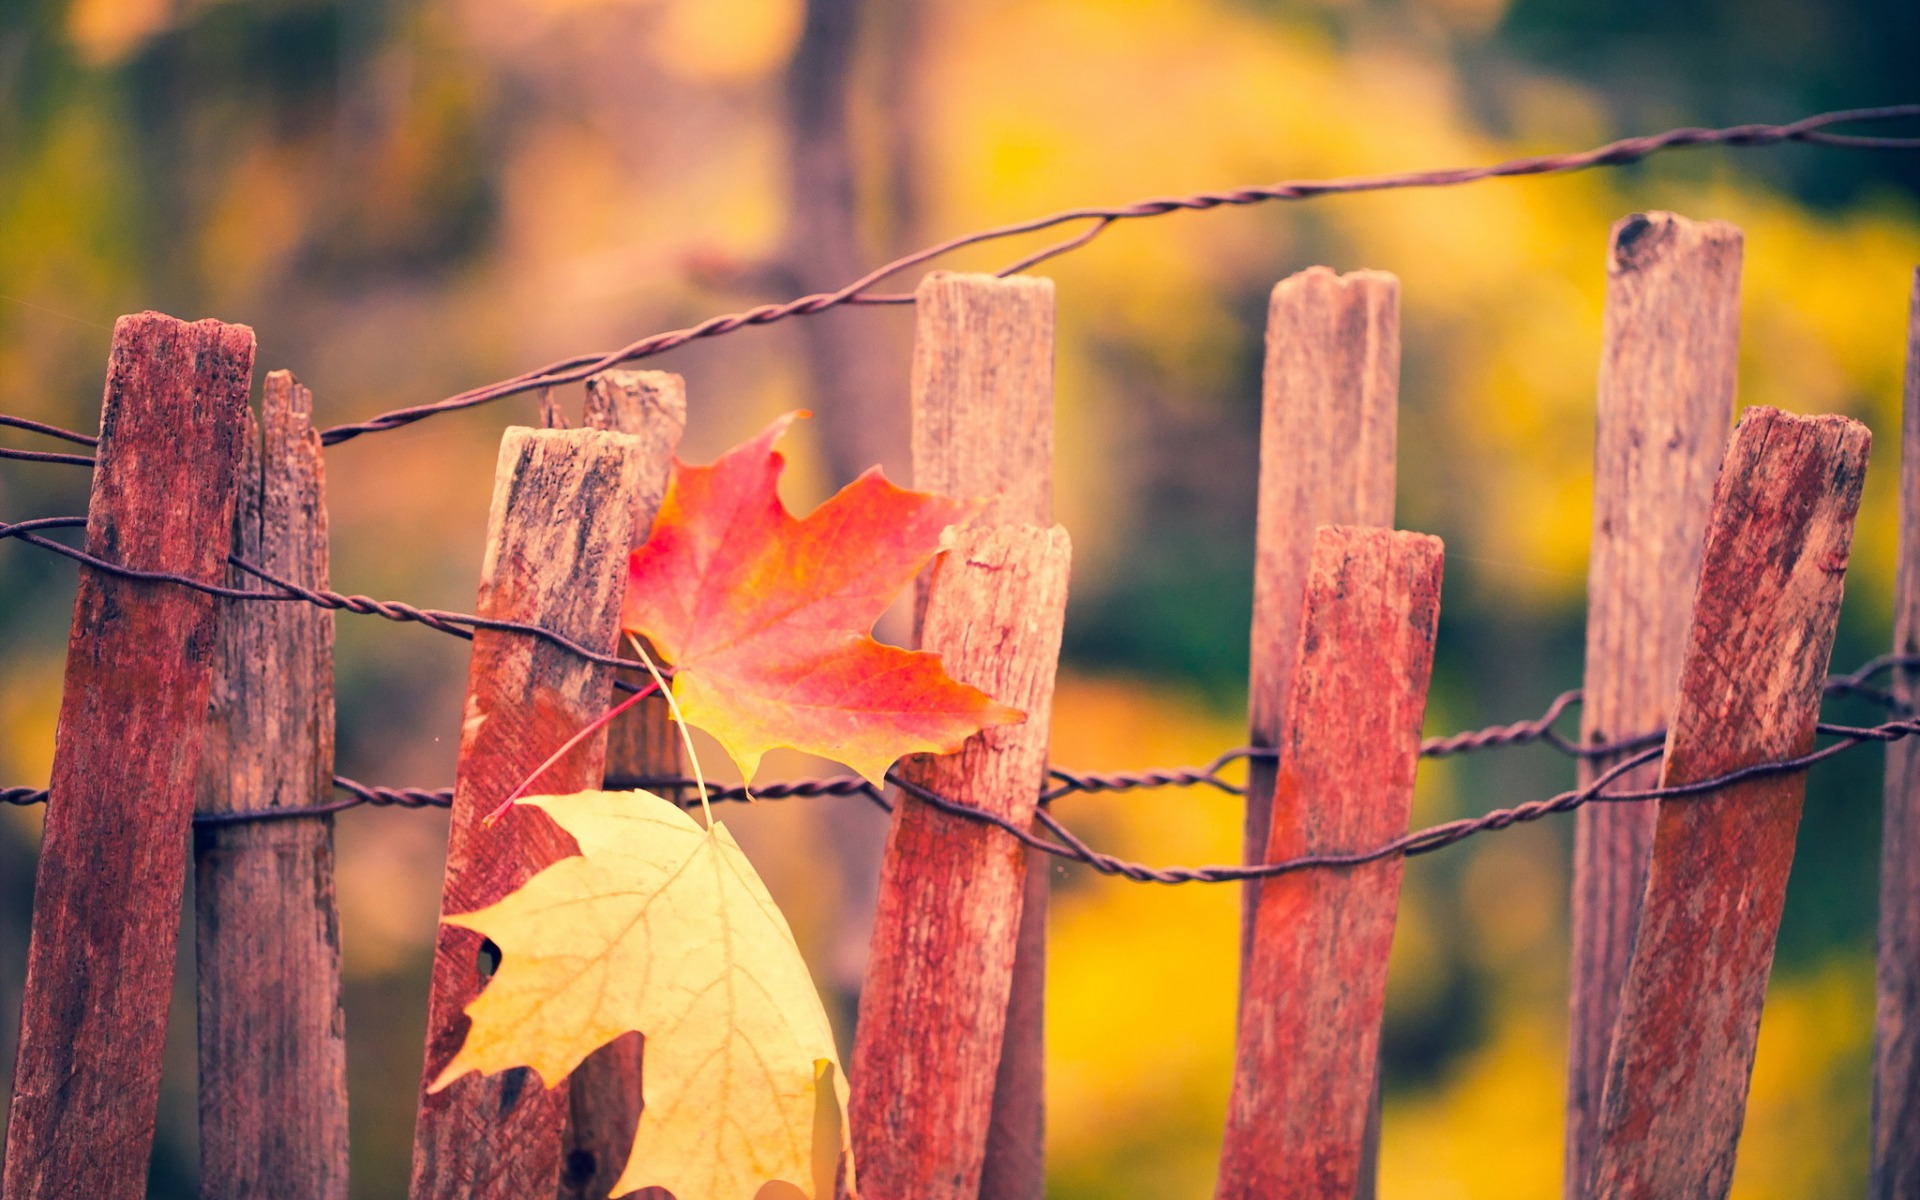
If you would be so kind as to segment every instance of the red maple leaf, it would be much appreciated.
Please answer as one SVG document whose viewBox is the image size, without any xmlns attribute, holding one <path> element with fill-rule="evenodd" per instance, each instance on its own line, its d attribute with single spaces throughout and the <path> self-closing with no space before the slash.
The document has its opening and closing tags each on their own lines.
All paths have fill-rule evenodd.
<svg viewBox="0 0 1920 1200">
<path fill-rule="evenodd" d="M 788 512 L 775 490 L 785 459 L 772 446 L 800 413 L 791 413 L 705 468 L 677 463 L 651 535 L 632 555 L 622 626 L 646 638 L 674 668 L 673 693 L 686 721 L 718 739 L 749 779 L 767 750 L 784 745 L 840 761 L 877 784 L 897 757 L 916 752 L 952 753 L 982 727 L 1024 721 L 1024 715 L 947 676 L 935 655 L 887 646 L 868 636 L 873 623 L 940 547 L 945 530 L 976 513 L 983 504 L 899 489 L 872 468 L 803 519 Z"/>
</svg>

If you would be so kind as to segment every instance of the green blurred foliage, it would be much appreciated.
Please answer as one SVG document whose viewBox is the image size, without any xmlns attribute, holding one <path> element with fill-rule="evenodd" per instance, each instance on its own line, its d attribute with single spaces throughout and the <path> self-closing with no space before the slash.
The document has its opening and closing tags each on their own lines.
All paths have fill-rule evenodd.
<svg viewBox="0 0 1920 1200">
<path fill-rule="evenodd" d="M 315 389 L 322 422 L 349 420 L 783 294 L 783 73 L 803 19 L 798 0 L 18 0 L 0 7 L 0 411 L 91 428 L 112 318 L 145 307 L 245 321 L 260 331 L 262 369 L 290 365 Z M 1792 148 L 1679 154 L 1616 172 L 1159 219 L 1125 226 L 1045 270 L 1059 281 L 1059 508 L 1078 556 L 1055 749 L 1061 763 L 1097 770 L 1200 761 L 1242 738 L 1264 297 L 1274 281 L 1313 262 L 1394 270 L 1405 285 L 1399 522 L 1448 538 L 1448 583 L 1429 727 L 1437 732 L 1530 714 L 1580 677 L 1592 422 L 1607 225 L 1639 207 L 1734 220 L 1748 232 L 1741 401 L 1860 416 L 1879 436 L 1836 661 L 1851 665 L 1888 644 L 1897 396 L 1909 273 L 1920 256 L 1920 157 Z M 1833 106 L 1912 99 L 1920 10 L 1897 0 L 922 0 L 910 43 L 862 46 L 851 98 L 861 230 L 874 247 L 912 243 L 1059 207 L 1263 180 L 1492 161 L 1681 124 L 1785 119 Z M 1409 865 L 1386 1022 L 1385 1194 L 1538 1197 L 1557 1189 L 1564 1020 L 1566 827 L 1504 833 Z M 1053 1194 L 1185 1198 L 1209 1190 L 1231 1063 L 1236 896 L 1229 888 L 1152 889 L 1061 873 L 1050 992 Z M 1814 775 L 1735 1193 L 1753 1199 L 1857 1191 L 1863 1176 L 1879 762 L 1864 750 Z M 437 817 L 387 812 L 343 818 L 340 851 L 357 1197 L 402 1194 L 442 846 Z M 451 609 L 470 606 L 499 427 L 533 410 L 517 401 L 342 446 L 328 455 L 337 586 Z M 361 778 L 430 785 L 450 779 L 465 648 L 427 631 L 339 620 L 340 768 Z M 0 549 L 0 783 L 45 780 L 73 584 L 69 566 L 16 545 Z M 694 398 L 687 457 L 703 460 L 786 407 L 850 402 L 808 393 L 793 332 L 769 329 L 674 352 Z M 838 972 L 852 891 L 818 865 L 836 829 L 797 807 L 768 806 L 735 821 L 823 976 Z M 1158 863 L 1236 858 L 1240 815 L 1227 797 L 1072 800 L 1066 813 L 1101 845 Z M 1416 820 L 1443 819 L 1557 791 L 1572 771 L 1546 751 L 1518 751 L 1424 769 Z M 0 811 L 0 1062 L 9 1065 L 37 815 Z M 153 1194 L 192 1193 L 191 1023 L 177 1004 Z M 0 518 L 83 511 L 86 478 L 70 469 L 8 463 L 0 472 Z M 905 390 L 907 313 L 869 308 L 846 319 L 866 322 Z M 796 503 L 824 495 L 828 469 L 803 449 L 791 484 Z M 969 252 L 955 266 L 998 266 L 1019 248 Z"/>
</svg>

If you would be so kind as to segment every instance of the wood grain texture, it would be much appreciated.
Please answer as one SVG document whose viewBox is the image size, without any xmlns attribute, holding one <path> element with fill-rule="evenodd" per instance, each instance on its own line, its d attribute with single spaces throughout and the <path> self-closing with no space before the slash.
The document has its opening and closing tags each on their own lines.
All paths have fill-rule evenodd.
<svg viewBox="0 0 1920 1200">
<path fill-rule="evenodd" d="M 1920 749 L 1909 739 L 1888 744 L 1886 754 L 1878 954 L 1870 1191 L 1873 1200 L 1909 1200 L 1920 1195 Z M 1894 653 L 1920 655 L 1920 272 L 1916 270 L 1912 298 L 1902 420 L 1897 567 L 1894 604 Z M 1897 669 L 1891 683 L 1904 714 L 1911 715 L 1920 692 L 1920 670 Z"/>
<path fill-rule="evenodd" d="M 603 1200 L 618 1179 L 630 1153 L 641 1110 L 642 1036 L 631 1031 L 588 1056 L 569 1078 L 570 1116 L 564 1139 L 560 1200 Z M 687 417 L 684 380 L 678 375 L 665 372 L 616 370 L 587 379 L 584 425 L 630 435 L 637 441 L 641 475 L 634 491 L 632 545 L 637 547 L 647 538 L 663 499 Z M 609 785 L 623 779 L 681 775 L 680 741 L 663 696 L 645 699 L 609 725 L 604 774 Z M 646 1200 L 666 1200 L 668 1193 L 660 1189 L 643 1189 L 636 1195 Z M 632 655 L 622 641 L 622 656 Z"/>
<path fill-rule="evenodd" d="M 1589 1195 L 1627 1200 L 1721 1200 L 1730 1187 L 1763 1001 L 1804 792 L 1805 774 L 1758 778 L 1700 797 L 1660 802 L 1642 911 L 1610 1055 Z M 1801 417 L 1757 407 L 1746 412 L 1731 441 L 1716 492 L 1661 779 L 1663 786 L 1697 782 L 1749 765 L 1804 754 L 1813 743 L 1866 461 L 1869 433 L 1841 416 Z"/>
<path fill-rule="evenodd" d="M 1010 834 L 938 811 L 904 793 L 898 800 L 883 864 L 873 941 L 850 1073 L 852 1125 L 861 1186 L 870 1197 L 909 1196 L 924 1200 L 971 1200 L 978 1195 L 1017 949 L 1028 854 Z M 961 532 L 955 547 L 936 561 L 929 586 L 921 648 L 939 654 L 948 673 L 1029 714 L 1025 724 L 992 728 L 968 740 L 959 755 L 910 757 L 900 768 L 912 781 L 938 794 L 993 811 L 1020 825 L 1031 822 L 1047 768 L 1049 718 L 1067 594 L 1070 546 L 1064 529 L 1013 525 Z"/>
<path fill-rule="evenodd" d="M 1054 419 L 1053 386 L 1054 291 L 1050 279 L 933 272 L 916 289 L 917 329 L 912 371 L 912 442 L 914 487 L 953 496 L 991 498 L 990 506 L 971 523 L 975 529 L 1008 524 L 1051 525 Z M 980 1191 L 983 1200 L 1040 1200 L 1044 1190 L 1044 1005 L 1049 863 L 1041 856 L 1027 871 L 1019 940 Z M 917 631 L 925 597 L 923 576 L 915 622 Z"/>
<path fill-rule="evenodd" d="M 195 828 L 201 1194 L 209 1200 L 239 1196 L 301 1200 L 343 1200 L 347 1193 L 347 1096 L 338 909 L 334 896 L 333 817 L 321 816 Z M 198 811 L 208 813 L 311 806 L 331 800 L 334 748 L 333 613 L 304 604 L 221 601 L 219 646 L 199 786 Z M 328 543 L 321 445 L 311 422 L 311 394 L 283 370 L 264 380 L 260 444 L 249 441 L 233 523 L 233 552 L 283 578 L 314 588 L 328 587 Z M 230 566 L 227 584 L 247 587 L 250 577 Z"/>
<path fill-rule="evenodd" d="M 1399 282 L 1392 274 L 1370 270 L 1341 275 L 1315 266 L 1281 281 L 1271 292 L 1266 333 L 1249 692 L 1251 745 L 1271 748 L 1281 744 L 1298 640 L 1304 591 L 1317 527 L 1330 524 L 1387 527 L 1393 524 L 1399 363 Z M 1245 818 L 1244 862 L 1260 862 L 1266 852 L 1276 770 L 1272 759 L 1251 759 Z M 1260 886 L 1252 881 L 1243 887 L 1242 951 L 1245 965 Z"/>
<path fill-rule="evenodd" d="M 193 807 L 219 626 L 212 598 L 177 586 L 124 580 L 83 569 L 75 602 L 36 890 L 1 1192 L 11 1200 L 132 1200 L 145 1195 Z M 132 566 L 215 580 L 224 579 L 254 351 L 252 330 L 209 320 L 188 324 L 155 312 L 119 319 L 110 354 L 85 544 L 89 553 Z"/>
<path fill-rule="evenodd" d="M 1590 746 L 1665 727 L 1678 678 L 1713 490 L 1733 418 L 1742 235 L 1725 222 L 1696 223 L 1665 212 L 1623 218 L 1611 231 L 1599 382 L 1582 737 Z M 1591 1162 L 1608 1050 L 1644 886 L 1655 816 L 1653 802 L 1588 805 L 1576 815 L 1573 889 L 1565 1191 L 1575 1197 Z M 1622 789 L 1650 788 L 1660 769 L 1651 762 L 1622 779 Z M 1582 760 L 1579 782 L 1588 784 L 1616 760 Z"/>
<path fill-rule="evenodd" d="M 540 431 L 514 428 L 503 437 L 476 613 L 541 624 L 586 645 L 613 650 L 642 463 L 634 437 L 600 430 Z M 490 829 L 480 820 L 559 744 L 606 710 L 613 672 L 548 643 L 515 634 L 480 631 L 475 636 L 452 814 L 442 913 L 470 912 L 499 900 L 553 861 L 578 852 L 573 840 L 537 810 L 517 806 Z M 486 1077 L 471 1074 L 430 1097 L 423 1092 L 458 1049 L 469 1023 L 462 1010 L 483 987 L 482 940 L 474 932 L 442 924 L 438 932 L 429 1005 L 427 1053 L 415 1139 L 411 1197 L 515 1199 L 556 1194 L 568 1097 L 565 1083 L 548 1090 L 525 1068 Z M 591 739 L 542 776 L 541 791 L 562 793 L 596 787 L 602 782 L 605 735 Z"/>
<path fill-rule="evenodd" d="M 642 476 L 633 496 L 634 518 L 633 546 L 645 542 L 664 497 L 687 419 L 685 384 L 681 376 L 667 372 L 613 370 L 591 377 L 586 383 L 585 424 L 591 428 L 614 430 L 637 438 Z M 647 699 L 609 725 L 605 773 L 610 777 L 679 776 L 682 772 L 680 740 L 663 697 Z M 618 1175 L 618 1165 L 606 1181 L 610 1185 Z M 632 655 L 622 640 L 622 656 Z"/>
<path fill-rule="evenodd" d="M 1389 859 L 1348 870 L 1304 872 L 1269 880 L 1261 892 L 1242 994 L 1235 1067 L 1217 1195 L 1222 1200 L 1348 1200 L 1360 1185 L 1368 1120 L 1375 1089 L 1387 967 L 1398 905 L 1402 860 Z M 1304 589 L 1290 704 L 1280 748 L 1272 823 L 1265 860 L 1366 850 L 1407 832 L 1439 608 L 1443 553 L 1439 538 L 1350 526 L 1322 526 L 1317 533 Z"/>
<path fill-rule="evenodd" d="M 991 497 L 991 504 L 972 524 L 978 528 L 1011 523 L 1052 523 L 1054 290 L 1050 279 L 932 272 L 916 289 L 917 333 L 912 362 L 914 487 L 962 498 Z"/>
</svg>

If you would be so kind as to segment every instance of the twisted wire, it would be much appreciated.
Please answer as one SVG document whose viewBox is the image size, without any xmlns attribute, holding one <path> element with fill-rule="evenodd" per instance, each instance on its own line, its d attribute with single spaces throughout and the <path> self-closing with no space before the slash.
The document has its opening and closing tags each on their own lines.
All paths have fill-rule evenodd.
<svg viewBox="0 0 1920 1200">
<path fill-rule="evenodd" d="M 39 535 L 34 530 L 85 527 L 87 517 L 63 516 L 0 524 L 0 540 L 12 538 L 61 555 L 93 569 L 122 579 L 171 584 L 220 598 L 240 601 L 305 602 L 323 609 L 378 617 L 398 623 L 415 623 L 464 640 L 472 640 L 474 630 L 516 633 L 538 638 L 596 664 L 624 670 L 638 669 L 638 664 L 609 653 L 594 650 L 565 635 L 537 624 L 436 609 L 423 609 L 407 603 L 308 587 L 278 576 L 237 555 L 228 555 L 229 564 L 278 590 L 270 592 L 211 583 L 177 573 L 128 567 Z M 615 687 L 631 691 L 635 686 L 621 679 Z"/>
<path fill-rule="evenodd" d="M 1750 780 L 1801 771 L 1869 741 L 1887 743 L 1920 734 L 1920 719 L 1903 718 L 1868 727 L 1819 722 L 1815 732 L 1838 739 L 1828 745 L 1791 758 L 1755 764 L 1692 783 L 1623 791 L 1608 789 L 1630 771 L 1662 758 L 1661 734 L 1651 733 L 1597 747 L 1570 749 L 1577 754 L 1619 753 L 1638 747 L 1584 786 L 1541 799 L 1427 827 L 1359 852 L 1310 854 L 1266 864 L 1157 868 L 1095 850 L 1048 810 L 1051 802 L 1070 794 L 1206 785 L 1239 796 L 1245 789 L 1220 778 L 1218 772 L 1235 761 L 1275 755 L 1274 750 L 1252 747 L 1232 749 L 1202 767 L 1122 773 L 1049 772 L 1060 783 L 1041 792 L 1034 822 L 1052 836 L 1040 835 L 994 812 L 942 796 L 894 770 L 885 778 L 902 792 L 947 814 L 998 828 L 1031 849 L 1084 865 L 1098 873 L 1151 884 L 1216 883 L 1268 878 L 1309 869 L 1351 868 L 1386 859 L 1431 853 L 1474 836 L 1576 810 L 1589 803 L 1696 798 Z M 454 789 L 382 788 L 334 775 L 333 786 L 349 795 L 320 805 L 195 814 L 194 823 L 212 826 L 329 815 L 357 807 L 450 808 Z M 841 775 L 752 787 L 741 785 L 709 789 L 713 802 L 741 802 L 807 796 L 860 795 L 889 813 L 894 806 L 881 789 L 857 775 Z M 1517 744 L 1496 736 L 1532 726 L 1539 741 L 1544 720 L 1563 713 L 1571 702 L 1563 693 L 1540 719 L 1429 740 L 1421 746 L 1422 757 L 1436 757 Z M 1896 667 L 1920 667 L 1920 656 L 1886 655 L 1828 681 L 1828 694 L 1842 694 L 1873 676 Z M 696 781 L 678 776 L 614 776 L 605 781 L 611 790 L 684 791 Z M 0 803 L 23 806 L 47 802 L 47 789 L 0 787 Z M 674 802 L 692 808 L 699 800 L 683 795 Z"/>
<path fill-rule="evenodd" d="M 278 590 L 269 592 L 218 585 L 176 573 L 132 568 L 37 535 L 36 530 L 85 527 L 87 517 L 63 515 L 0 525 L 0 540 L 15 538 L 119 578 L 173 584 L 218 597 L 241 601 L 304 602 L 329 610 L 376 616 L 394 622 L 415 623 L 470 641 L 475 629 L 516 633 L 538 638 L 597 664 L 630 671 L 638 667 L 632 661 L 591 649 L 562 634 L 536 624 L 416 606 L 309 587 L 284 579 L 237 555 L 228 555 L 228 563 Z M 1600 758 L 1639 748 L 1665 736 L 1662 730 L 1582 748 L 1552 728 L 1568 708 L 1580 702 L 1582 693 L 1575 688 L 1558 695 L 1540 717 L 1423 741 L 1421 755 L 1439 757 L 1493 747 L 1544 741 L 1564 753 L 1578 757 Z M 1218 768 L 1252 752 L 1246 749 L 1230 752 L 1210 768 L 1173 768 L 1160 784 L 1144 783 L 1155 775 L 1056 774 L 1064 783 L 1085 780 L 1071 790 L 1118 791 L 1147 786 L 1203 784 L 1232 792 L 1237 787 L 1210 777 Z M 1898 666 L 1920 666 L 1920 657 L 1888 654 L 1875 657 L 1850 674 L 1830 677 L 1825 686 L 1828 694 L 1847 694 L 1888 706 L 1898 702 L 1891 692 L 1868 681 Z M 615 686 L 631 691 L 634 686 L 619 680 Z"/>
<path fill-rule="evenodd" d="M 0 447 L 0 459 L 8 459 L 22 461 L 91 467 L 96 466 L 96 460 L 91 457 L 66 453 L 33 451 L 4 447 Z"/>
<path fill-rule="evenodd" d="M 1664 150 L 1703 146 L 1754 147 L 1796 142 L 1863 150 L 1920 150 L 1920 138 L 1847 135 L 1825 132 L 1831 125 L 1920 117 L 1920 103 L 1826 112 L 1786 124 L 1748 124 L 1715 129 L 1688 126 L 1652 135 L 1622 139 L 1582 152 L 1517 158 L 1486 166 L 1284 182 L 1144 200 L 1121 206 L 1072 208 L 955 237 L 888 262 L 837 290 L 717 316 L 685 328 L 651 335 L 605 353 L 577 355 L 431 403 L 392 410 L 363 421 L 330 427 L 320 433 L 323 445 L 335 445 L 366 434 L 399 428 L 439 414 L 471 408 L 520 393 L 578 381 L 616 365 L 657 355 L 692 342 L 851 304 L 912 304 L 911 294 L 871 294 L 866 290 L 892 275 L 963 248 L 1085 221 L 1089 228 L 996 270 L 1002 278 L 1085 246 L 1117 222 L 1191 211 L 1401 189 L 1451 187 L 1484 180 L 1571 172 L 1595 167 L 1632 164 Z"/>
<path fill-rule="evenodd" d="M 98 438 L 62 428 L 54 425 L 22 417 L 0 414 L 0 426 L 10 427 L 36 433 L 88 447 L 98 447 Z"/>
<path fill-rule="evenodd" d="M 43 422 L 22 417 L 0 414 L 0 427 L 11 427 L 90 447 L 97 446 L 98 439 Z M 95 458 L 76 454 L 34 451 L 0 447 L 0 459 L 94 467 Z"/>
</svg>

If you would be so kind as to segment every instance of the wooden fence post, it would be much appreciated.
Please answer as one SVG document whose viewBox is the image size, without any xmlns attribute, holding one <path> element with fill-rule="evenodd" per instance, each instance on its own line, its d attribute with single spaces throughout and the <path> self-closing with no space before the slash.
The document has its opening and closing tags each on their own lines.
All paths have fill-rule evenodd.
<svg viewBox="0 0 1920 1200">
<path fill-rule="evenodd" d="M 1052 525 L 1054 289 L 1050 279 L 932 272 L 917 287 L 917 328 L 912 369 L 912 456 L 915 487 L 952 496 L 991 498 L 991 504 L 970 525 L 977 530 L 1007 524 Z M 1026 873 L 1019 939 L 980 1186 L 982 1200 L 1040 1200 L 1044 1185 L 1044 1005 L 1049 863 L 1040 855 Z"/>
<path fill-rule="evenodd" d="M 1236 1062 L 1217 1196 L 1222 1200 L 1348 1200 L 1360 1185 L 1370 1113 L 1375 1095 L 1388 956 L 1397 910 L 1403 861 L 1392 858 L 1350 869 L 1303 872 L 1268 880 L 1260 893 L 1241 1001 Z M 1280 748 L 1266 862 L 1308 854 L 1362 852 L 1407 830 L 1438 616 L 1443 550 L 1439 538 L 1346 526 L 1319 528 L 1305 585 L 1285 732 Z"/>
<path fill-rule="evenodd" d="M 1872 1133 L 1871 1197 L 1875 1200 L 1904 1200 L 1920 1194 L 1920 748 L 1910 739 L 1890 743 L 1886 750 Z M 1903 402 L 1894 652 L 1905 655 L 1920 654 L 1920 272 L 1915 271 Z M 1920 693 L 1920 669 L 1900 668 L 1893 673 L 1893 688 L 1904 715 L 1911 716 Z"/>
<path fill-rule="evenodd" d="M 570 1076 L 570 1120 L 566 1131 L 560 1200 L 604 1200 L 624 1169 L 640 1115 L 642 1036 L 631 1031 L 589 1055 Z M 634 493 L 632 543 L 635 548 L 649 535 L 666 489 L 687 416 L 684 382 L 678 374 L 613 370 L 587 379 L 584 425 L 631 435 L 639 442 L 640 482 Z M 608 787 L 633 779 L 681 774 L 680 743 L 663 696 L 646 699 L 609 725 L 604 774 Z M 642 1189 L 640 1197 L 666 1196 L 660 1189 Z"/>
<path fill-rule="evenodd" d="M 192 814 L 214 665 L 217 619 L 213 598 L 175 585 L 122 579 L 83 569 L 75 604 L 36 893 L 1 1192 L 11 1199 L 135 1200 L 145 1194 Z M 252 330 L 209 320 L 189 324 L 155 313 L 121 317 L 114 329 L 85 543 L 89 553 L 133 567 L 224 580 L 254 351 Z"/>
<path fill-rule="evenodd" d="M 321 815 L 264 822 L 197 825 L 195 833 L 201 1195 L 344 1200 L 348 1189 L 347 1105 L 338 910 L 334 894 L 332 817 Z M 311 806 L 331 799 L 334 749 L 333 614 L 303 603 L 222 601 L 219 647 L 197 808 L 201 814 Z M 281 577 L 315 589 L 328 585 L 327 525 L 321 445 L 310 421 L 312 395 L 285 371 L 266 376 L 262 408 L 263 444 L 250 439 L 233 522 L 233 552 Z M 229 567 L 228 585 L 249 586 L 250 576 Z"/>
<path fill-rule="evenodd" d="M 642 460 L 634 437 L 600 430 L 537 431 L 514 427 L 503 438 L 476 612 L 483 616 L 532 622 L 609 653 L 615 645 Z M 613 670 L 525 634 L 483 631 L 476 633 L 456 779 L 442 913 L 469 912 L 497 901 L 547 865 L 577 851 L 571 840 L 539 810 L 517 806 L 489 830 L 479 823 L 552 749 L 605 711 Z M 423 1094 L 458 1049 L 469 1023 L 462 1010 L 485 985 L 484 942 L 470 931 L 442 924 L 438 932 L 429 1007 L 428 1042 L 414 1146 L 412 1198 L 517 1200 L 556 1194 L 568 1093 L 563 1083 L 548 1090 L 525 1068 L 486 1077 L 470 1074 L 434 1095 Z M 605 738 L 600 735 L 580 747 L 541 777 L 540 790 L 559 793 L 597 787 L 602 781 Z"/>
<path fill-rule="evenodd" d="M 687 421 L 687 403 L 684 379 L 668 372 L 612 370 L 593 377 L 586 382 L 585 424 L 590 428 L 611 430 L 636 437 L 640 444 L 641 480 L 634 494 L 633 548 L 647 540 L 666 491 Z M 650 697 L 610 724 L 605 772 L 608 779 L 680 776 L 683 772 L 680 740 L 664 697 Z M 610 1187 L 624 1162 L 623 1153 L 607 1180 Z"/>
<path fill-rule="evenodd" d="M 853 1134 L 862 1187 L 872 1196 L 943 1200 L 973 1200 L 979 1189 L 1019 936 L 1027 854 L 1012 835 L 946 814 L 902 793 L 889 836 L 851 1070 Z M 958 755 L 910 757 L 900 768 L 913 782 L 939 795 L 992 810 L 1018 825 L 1030 824 L 1046 774 L 1050 709 L 1064 618 L 1071 548 L 1064 529 L 1010 525 L 963 532 L 931 570 L 921 646 L 940 655 L 948 673 L 1029 714 L 1024 724 L 988 730 L 970 740 Z"/>
<path fill-rule="evenodd" d="M 1666 212 L 1632 215 L 1615 224 L 1610 237 L 1602 357 L 1599 377 L 1582 742 L 1592 746 L 1665 727 L 1678 676 L 1713 490 L 1733 416 L 1742 238 L 1738 228 L 1723 222 L 1695 223 Z M 1653 802 L 1586 805 L 1576 816 L 1572 897 L 1565 1195 L 1578 1197 L 1592 1159 L 1608 1050 L 1644 886 L 1655 815 Z M 1621 790 L 1650 787 L 1660 768 L 1651 762 L 1621 779 Z M 1590 758 L 1579 763 L 1579 782 L 1585 786 L 1618 760 Z"/>
<path fill-rule="evenodd" d="M 1755 778 L 1703 796 L 1659 802 L 1642 913 L 1613 1035 L 1589 1196 L 1723 1198 L 1730 1187 L 1761 1012 L 1805 788 L 1804 772 Z M 1733 436 L 1718 483 L 1661 778 L 1662 785 L 1681 785 L 1807 752 L 1813 743 L 1870 440 L 1865 427 L 1841 417 L 1801 417 L 1759 407 L 1747 411 Z"/>
</svg>

